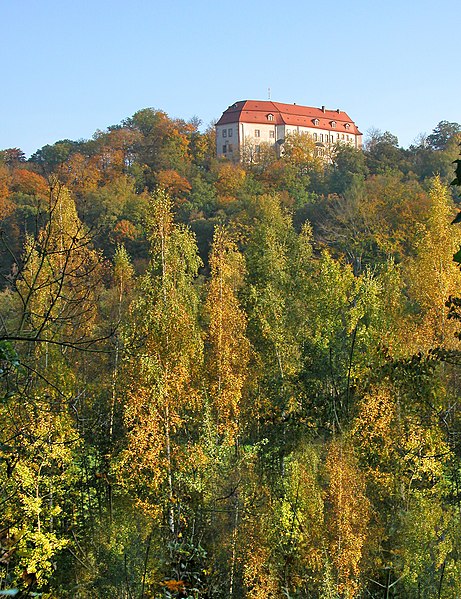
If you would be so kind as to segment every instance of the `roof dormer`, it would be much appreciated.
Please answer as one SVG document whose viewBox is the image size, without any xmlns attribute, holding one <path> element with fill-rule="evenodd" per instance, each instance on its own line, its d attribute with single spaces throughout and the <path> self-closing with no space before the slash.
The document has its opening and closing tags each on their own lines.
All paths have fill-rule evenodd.
<svg viewBox="0 0 461 599">
<path fill-rule="evenodd" d="M 331 121 L 330 123 L 332 128 L 336 128 L 336 121 Z"/>
<path fill-rule="evenodd" d="M 267 120 L 269 121 L 273 121 L 274 119 L 274 115 L 272 113 L 268 113 L 270 114 L 267 114 Z"/>
<path fill-rule="evenodd" d="M 315 126 L 318 126 L 319 124 L 319 119 L 315 118 L 316 119 L 312 119 L 314 120 L 312 121 Z"/>
</svg>

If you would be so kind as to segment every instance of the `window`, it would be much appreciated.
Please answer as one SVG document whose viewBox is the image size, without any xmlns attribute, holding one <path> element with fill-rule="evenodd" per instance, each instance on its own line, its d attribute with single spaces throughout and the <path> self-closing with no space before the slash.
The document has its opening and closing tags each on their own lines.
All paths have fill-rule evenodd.
<svg viewBox="0 0 461 599">
<path fill-rule="evenodd" d="M 233 151 L 233 144 L 229 144 L 228 146 L 228 150 L 231 154 Z"/>
<path fill-rule="evenodd" d="M 342 135 L 342 139 L 346 138 L 345 137 L 343 133 Z"/>
<path fill-rule="evenodd" d="M 255 151 L 256 155 L 258 155 L 259 157 L 260 153 L 261 147 L 258 145 L 255 146 Z"/>
<path fill-rule="evenodd" d="M 227 136 L 227 131 L 225 128 L 222 133 L 222 135 L 225 139 Z"/>
<path fill-rule="evenodd" d="M 275 133 L 272 129 L 270 132 L 269 130 L 269 137 L 271 138 L 275 138 Z"/>
<path fill-rule="evenodd" d="M 255 132 L 254 136 L 256 137 L 260 137 L 260 130 L 256 129 Z"/>
<path fill-rule="evenodd" d="M 228 130 L 228 137 L 232 137 L 233 133 L 233 131 L 230 127 Z"/>
<path fill-rule="evenodd" d="M 316 142 L 317 140 L 317 133 L 314 132 L 313 134 L 313 138 Z"/>
<path fill-rule="evenodd" d="M 350 128 L 350 124 L 348 123 L 346 123 L 345 126 L 346 129 L 349 129 Z"/>
<path fill-rule="evenodd" d="M 336 123 L 335 121 L 331 121 L 331 126 L 332 128 L 336 128 Z"/>
<path fill-rule="evenodd" d="M 314 125 L 317 126 L 319 125 L 319 121 L 318 119 L 314 119 L 313 122 Z"/>
<path fill-rule="evenodd" d="M 223 154 L 226 154 L 227 152 L 227 147 L 228 146 L 224 145 L 222 151 Z"/>
<path fill-rule="evenodd" d="M 272 114 L 268 114 L 267 116 L 267 120 L 269 121 L 273 121 L 274 119 L 274 115 Z"/>
<path fill-rule="evenodd" d="M 320 142 L 323 142 L 323 134 L 320 134 Z"/>
</svg>

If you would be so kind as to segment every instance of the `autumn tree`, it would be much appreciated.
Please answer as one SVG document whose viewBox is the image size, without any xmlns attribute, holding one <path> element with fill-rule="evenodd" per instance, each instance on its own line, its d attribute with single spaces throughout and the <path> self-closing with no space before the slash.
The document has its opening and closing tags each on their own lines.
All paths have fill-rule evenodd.
<svg viewBox="0 0 461 599">
<path fill-rule="evenodd" d="M 96 341 L 93 330 L 96 313 L 96 295 L 99 282 L 100 257 L 91 249 L 86 232 L 76 213 L 75 206 L 67 190 L 56 183 L 50 194 L 46 224 L 36 235 L 28 237 L 11 287 L 2 294 L 2 319 L 1 340 L 15 349 L 17 367 L 8 371 L 2 379 L 5 399 L 0 411 L 2 435 L 1 443 L 2 481 L 2 518 L 9 554 L 7 565 L 11 570 L 11 583 L 26 588 L 47 589 L 58 562 L 62 565 L 62 551 L 73 542 L 66 528 L 66 519 L 73 502 L 77 502 L 79 478 L 75 455 L 81 448 L 82 430 L 80 416 L 83 409 L 82 385 L 84 378 L 84 359 L 80 351 L 94 349 Z"/>
<path fill-rule="evenodd" d="M 359 470 L 351 447 L 341 440 L 335 440 L 330 445 L 326 462 L 326 469 L 329 477 L 328 494 L 327 500 L 329 507 L 327 516 L 329 533 L 329 554 L 334 572 L 333 577 L 335 586 L 335 590 L 339 597 L 353 597 L 358 595 L 362 582 L 361 562 L 366 542 L 368 522 L 370 517 L 370 505 L 365 493 L 365 484 L 364 479 Z"/>
<path fill-rule="evenodd" d="M 210 259 L 211 279 L 205 308 L 209 321 L 209 347 L 207 363 L 210 380 L 210 397 L 213 404 L 216 420 L 216 432 L 231 442 L 236 442 L 239 428 L 240 409 L 248 365 L 249 355 L 249 344 L 246 338 L 246 318 L 238 300 L 238 292 L 243 284 L 244 268 L 243 257 L 238 251 L 236 244 L 227 230 L 220 225 L 215 231 Z"/>
<path fill-rule="evenodd" d="M 326 199 L 319 204 L 317 221 L 314 227 L 320 239 L 325 241 L 336 251 L 342 252 L 353 265 L 355 272 L 359 274 L 367 265 L 385 261 L 391 257 L 399 261 L 413 251 L 422 224 L 427 217 L 429 198 L 424 189 L 415 181 L 404 181 L 400 175 L 395 173 L 387 173 L 370 177 L 365 181 L 358 178 L 353 179 L 351 186 L 340 196 L 335 196 Z"/>
<path fill-rule="evenodd" d="M 239 193 L 243 187 L 247 176 L 245 170 L 239 165 L 226 161 L 225 163 L 217 165 L 217 180 L 215 186 L 218 197 L 218 205 L 224 208 L 230 206 L 237 201 Z"/>
<path fill-rule="evenodd" d="M 197 320 L 198 302 L 194 282 L 200 264 L 194 237 L 185 226 L 174 224 L 171 201 L 164 191 L 156 191 L 151 200 L 151 215 L 147 223 L 151 245 L 151 260 L 148 270 L 139 281 L 139 297 L 132 307 L 132 315 L 124 336 L 125 353 L 124 378 L 126 443 L 119 460 L 119 480 L 131 493 L 135 502 L 152 520 L 153 531 L 162 531 L 159 537 L 155 532 L 156 543 L 166 544 L 164 548 L 170 552 L 168 558 L 171 568 L 180 556 L 181 543 L 189 542 L 193 527 L 188 511 L 189 475 L 197 458 L 196 445 L 199 423 L 193 415 L 201 412 L 201 397 L 198 391 L 198 370 L 202 360 L 202 342 Z M 176 574 L 166 567 L 163 572 L 171 578 Z"/>
<path fill-rule="evenodd" d="M 409 298 L 413 305 L 416 326 L 412 333 L 415 351 L 427 351 L 430 347 L 439 346 L 453 348 L 455 341 L 456 326 L 448 317 L 446 303 L 449 297 L 456 294 L 461 284 L 461 275 L 457 266 L 453 261 L 453 256 L 459 246 L 461 239 L 458 230 L 450 225 L 453 215 L 453 206 L 447 189 L 438 178 L 432 182 L 430 193 L 430 208 L 427 220 L 421 228 L 420 238 L 416 246 L 416 256 L 408 261 L 405 269 Z"/>
</svg>

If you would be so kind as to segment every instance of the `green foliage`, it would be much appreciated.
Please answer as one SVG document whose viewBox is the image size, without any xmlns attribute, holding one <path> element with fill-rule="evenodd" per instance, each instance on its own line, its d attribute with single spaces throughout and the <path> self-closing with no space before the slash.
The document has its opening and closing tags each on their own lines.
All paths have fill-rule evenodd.
<svg viewBox="0 0 461 599">
<path fill-rule="evenodd" d="M 6 376 L 19 367 L 20 363 L 19 357 L 12 343 L 4 340 L 0 340 L 0 378 Z"/>
<path fill-rule="evenodd" d="M 328 193 L 344 194 L 353 184 L 357 179 L 364 180 L 368 173 L 368 168 L 366 164 L 365 154 L 361 151 L 349 146 L 343 146 L 339 145 L 336 149 L 333 161 L 333 165 L 329 174 Z"/>
<path fill-rule="evenodd" d="M 458 123 L 445 121 L 441 121 L 434 129 L 432 133 L 427 137 L 427 142 L 432 149 L 437 150 L 444 150 L 453 139 L 461 133 L 461 127 Z"/>
</svg>

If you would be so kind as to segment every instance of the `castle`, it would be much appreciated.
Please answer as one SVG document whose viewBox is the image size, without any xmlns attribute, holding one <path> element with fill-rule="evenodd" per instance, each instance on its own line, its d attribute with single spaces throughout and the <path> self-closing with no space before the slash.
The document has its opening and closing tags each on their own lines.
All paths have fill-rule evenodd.
<svg viewBox="0 0 461 599">
<path fill-rule="evenodd" d="M 251 147 L 253 154 L 257 157 L 264 145 L 274 148 L 278 157 L 283 153 L 283 144 L 287 135 L 297 133 L 310 135 L 314 142 L 317 155 L 326 155 L 328 148 L 338 143 L 345 143 L 359 150 L 362 145 L 362 134 L 347 114 L 340 110 L 329 110 L 324 107 L 318 108 L 268 101 L 246 100 L 236 102 L 226 109 L 216 124 L 216 138 L 217 156 L 238 159 L 243 155 L 245 148 Z"/>
</svg>

